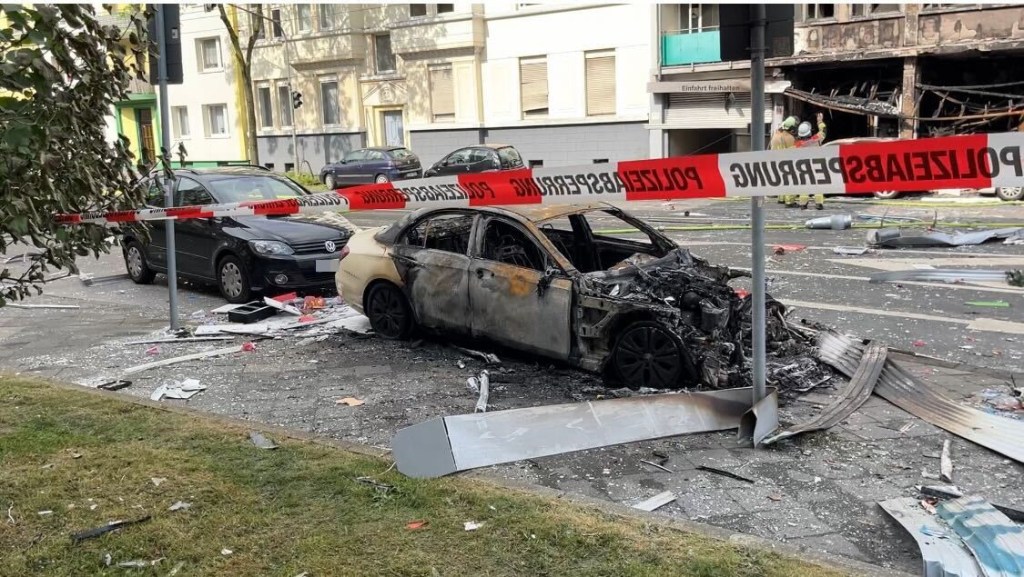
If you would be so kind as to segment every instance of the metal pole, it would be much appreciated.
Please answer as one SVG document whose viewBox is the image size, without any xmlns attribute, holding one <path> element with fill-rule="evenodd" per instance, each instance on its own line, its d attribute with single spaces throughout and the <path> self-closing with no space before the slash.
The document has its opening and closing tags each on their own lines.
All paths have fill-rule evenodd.
<svg viewBox="0 0 1024 577">
<path fill-rule="evenodd" d="M 297 146 L 297 110 L 294 106 L 293 101 L 289 101 L 287 105 L 292 107 L 291 117 L 292 115 L 291 130 L 293 153 L 294 169 L 297 174 L 301 173 L 298 144 Z M 288 80 L 290 92 L 289 97 L 293 97 L 291 93 L 297 90 L 293 82 L 294 78 L 288 45 L 289 46 L 290 40 L 287 35 L 284 35 L 284 41 L 285 63 L 288 74 Z"/>
<path fill-rule="evenodd" d="M 752 370 L 753 404 L 757 403 L 766 396 L 766 344 L 765 293 L 766 289 L 765 274 L 764 233 L 765 220 L 764 213 L 764 196 L 753 197 L 751 202 L 752 232 L 752 347 L 753 365 Z M 753 24 L 751 31 L 751 151 L 763 151 L 765 146 L 764 119 L 764 71 L 766 10 L 764 4 L 753 4 L 752 9 Z"/>
<path fill-rule="evenodd" d="M 166 55 L 166 39 L 164 31 L 164 14 L 162 5 L 156 3 L 156 29 L 158 52 L 158 75 L 161 135 L 161 149 L 170 152 L 169 104 L 167 83 L 168 79 Z M 174 219 L 165 220 L 167 255 L 167 276 L 168 282 L 170 326 L 171 330 L 177 330 L 179 326 L 177 310 L 177 287 L 175 233 L 175 224 Z M 174 183 L 172 179 L 164 178 L 165 194 L 165 206 L 170 207 L 174 206 L 173 197 Z"/>
</svg>

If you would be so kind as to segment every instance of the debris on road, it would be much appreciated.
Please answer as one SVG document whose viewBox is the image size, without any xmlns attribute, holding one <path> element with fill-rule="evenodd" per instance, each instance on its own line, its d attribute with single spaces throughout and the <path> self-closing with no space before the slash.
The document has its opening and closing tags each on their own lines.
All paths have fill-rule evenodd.
<svg viewBox="0 0 1024 577">
<path fill-rule="evenodd" d="M 871 246 L 885 248 L 912 247 L 952 247 L 977 245 L 994 240 L 999 240 L 1024 238 L 1024 227 L 1007 228 L 984 230 L 966 233 L 960 232 L 948 233 L 933 231 L 922 233 L 915 230 L 908 230 L 888 228 L 884 229 L 872 229 L 867 231 L 867 243 Z"/>
<path fill-rule="evenodd" d="M 755 481 L 732 472 L 717 468 L 703 465 L 701 465 L 696 467 L 697 470 L 703 471 L 734 479 L 740 481 L 752 484 L 755 484 Z"/>
<path fill-rule="evenodd" d="M 923 577 L 982 577 L 983 573 L 972 555 L 960 538 L 934 515 L 927 511 L 917 499 L 906 497 L 880 502 L 882 509 L 901 525 L 918 544 L 923 561 Z"/>
<path fill-rule="evenodd" d="M 187 502 L 178 501 L 171 505 L 167 510 L 173 512 L 181 510 L 186 510 L 190 508 L 192 504 Z"/>
<path fill-rule="evenodd" d="M 653 511 L 676 500 L 676 495 L 669 491 L 665 491 L 638 503 L 633 505 L 633 508 L 649 512 Z"/>
<path fill-rule="evenodd" d="M 849 229 L 852 225 L 852 216 L 848 214 L 837 214 L 831 216 L 814 218 L 806 221 L 804 226 L 809 229 L 820 229 L 843 230 Z"/>
<path fill-rule="evenodd" d="M 858 256 L 863 255 L 867 253 L 869 249 L 866 247 L 857 247 L 837 246 L 832 249 L 833 254 L 848 256 Z"/>
<path fill-rule="evenodd" d="M 295 316 L 302 316 L 302 312 L 298 309 L 286 303 L 294 299 L 294 293 L 292 293 L 293 298 L 286 300 L 277 300 L 281 297 L 276 298 L 264 297 L 264 302 L 266 305 Z M 230 318 L 231 313 L 229 313 Z"/>
<path fill-rule="evenodd" d="M 129 345 L 157 344 L 170 343 L 182 343 L 195 342 L 232 340 L 237 337 L 231 336 L 203 336 L 199 337 L 176 337 L 149 339 L 145 340 L 127 342 L 122 344 Z"/>
<path fill-rule="evenodd" d="M 478 378 L 479 397 L 475 406 L 475 413 L 481 413 L 486 412 L 489 398 L 489 374 L 487 370 L 482 370 Z"/>
<path fill-rule="evenodd" d="M 411 477 L 437 477 L 463 470 L 631 442 L 692 433 L 737 429 L 743 416 L 750 407 L 752 395 L 750 387 L 709 391 L 693 391 L 682 394 L 645 395 L 636 397 L 524 408 L 435 418 L 399 430 L 392 441 L 393 453 L 399 471 Z M 505 440 L 513 436 L 517 439 L 514 444 Z"/>
<path fill-rule="evenodd" d="M 128 375 L 146 371 L 152 369 L 190 361 L 236 353 L 245 351 L 244 345 L 242 346 L 235 346 L 217 349 L 176 357 L 169 358 L 129 368 L 122 371 L 122 375 Z"/>
<path fill-rule="evenodd" d="M 424 528 L 429 525 L 429 520 L 414 520 L 416 521 L 411 521 L 406 524 L 406 529 L 412 530 L 416 530 Z"/>
<path fill-rule="evenodd" d="M 149 356 L 154 356 L 158 355 L 160 351 L 159 346 L 153 345 L 155 346 L 150 347 L 146 349 L 145 354 Z"/>
<path fill-rule="evenodd" d="M 74 545 L 82 541 L 100 536 L 109 532 L 118 530 L 126 526 L 143 523 L 151 519 L 151 515 L 146 515 L 137 519 L 124 521 L 115 521 L 102 526 L 72 534 L 72 539 Z"/>
<path fill-rule="evenodd" d="M 259 301 L 255 301 L 242 305 L 240 305 L 226 312 L 229 322 L 233 323 L 250 324 L 275 316 L 279 309 L 264 304 Z"/>
<path fill-rule="evenodd" d="M 806 249 L 806 245 L 796 244 L 780 244 L 773 246 L 773 250 L 774 254 L 779 255 L 783 255 L 789 253 L 796 252 L 800 252 Z"/>
<path fill-rule="evenodd" d="M 158 401 L 164 398 L 186 400 L 207 389 L 206 385 L 201 385 L 199 380 L 194 379 L 187 379 L 170 385 L 166 384 L 160 385 L 150 396 L 151 400 Z"/>
<path fill-rule="evenodd" d="M 1024 575 L 1024 528 L 1014 523 L 982 498 L 977 496 L 968 496 L 959 499 L 941 502 L 936 508 L 937 515 L 962 539 L 984 570 L 986 575 Z"/>
<path fill-rule="evenodd" d="M 68 305 L 46 304 L 29 304 L 8 302 L 5 306 L 13 308 L 26 309 L 80 309 L 80 305 Z"/>
<path fill-rule="evenodd" d="M 128 387 L 132 385 L 132 381 L 128 380 L 109 380 L 101 383 L 95 387 L 98 389 L 112 391 L 120 390 Z"/>
<path fill-rule="evenodd" d="M 640 463 L 648 465 L 659 469 L 669 473 L 673 473 L 673 471 L 667 468 L 660 464 L 645 460 L 641 459 Z"/>
<path fill-rule="evenodd" d="M 457 350 L 469 356 L 478 358 L 489 364 L 500 364 L 500 359 L 494 354 L 469 349 L 457 346 L 452 346 Z"/>
<path fill-rule="evenodd" d="M 917 490 L 924 496 L 936 497 L 942 499 L 952 499 L 964 497 L 964 494 L 961 489 L 953 485 L 937 486 L 939 485 L 933 485 L 929 486 L 917 486 Z"/>
<path fill-rule="evenodd" d="M 1010 308 L 1010 303 L 1006 301 L 1000 300 L 993 301 L 968 301 L 964 303 L 969 306 L 987 308 Z"/>
<path fill-rule="evenodd" d="M 347 397 L 340 399 L 336 400 L 336 405 L 346 405 L 350 407 L 354 407 L 364 405 L 365 401 L 352 397 Z"/>
<path fill-rule="evenodd" d="M 1011 271 L 968 269 L 912 269 L 914 270 L 880 272 L 872 274 L 869 278 L 869 283 L 875 284 L 885 282 L 915 281 L 922 282 L 967 283 L 1000 282 L 1006 282 Z"/>
<path fill-rule="evenodd" d="M 952 478 L 953 466 L 950 453 L 951 445 L 951 441 L 947 439 L 944 441 L 940 455 L 940 479 L 943 481 L 948 483 L 952 482 Z"/>
<path fill-rule="evenodd" d="M 271 450 L 279 448 L 273 441 L 260 433 L 252 430 L 249 434 L 250 439 L 255 446 L 260 449 Z"/>
</svg>

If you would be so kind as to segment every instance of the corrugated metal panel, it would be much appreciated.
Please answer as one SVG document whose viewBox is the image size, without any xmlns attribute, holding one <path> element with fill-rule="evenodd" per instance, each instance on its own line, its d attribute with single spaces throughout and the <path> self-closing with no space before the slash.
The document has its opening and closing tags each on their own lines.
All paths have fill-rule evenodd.
<svg viewBox="0 0 1024 577">
<path fill-rule="evenodd" d="M 1016 524 L 979 496 L 968 496 L 962 498 L 942 503 L 936 507 L 938 516 L 948 524 L 964 541 L 973 553 L 985 575 L 989 577 L 1018 577 L 1024 574 L 1024 529 Z"/>
<path fill-rule="evenodd" d="M 875 387 L 875 393 L 896 406 L 925 421 L 1024 464 L 1024 422 L 986 413 L 963 405 L 940 394 L 906 372 L 898 363 L 888 360 Z M 864 351 L 865 346 L 852 338 L 834 333 L 824 332 L 819 335 L 820 358 L 848 376 L 852 376 L 856 370 Z"/>
<path fill-rule="evenodd" d="M 751 121 L 751 94 L 734 93 L 735 99 L 726 110 L 727 93 L 696 94 L 684 93 L 669 94 L 668 107 L 665 111 L 665 124 L 681 128 L 746 128 Z M 770 97 L 765 97 L 764 120 L 766 124 L 771 123 L 772 107 Z"/>
<path fill-rule="evenodd" d="M 963 542 L 953 531 L 934 516 L 922 509 L 918 500 L 911 497 L 904 497 L 881 502 L 878 504 L 911 535 L 918 544 L 923 560 L 923 577 L 981 577 L 982 571 Z"/>
</svg>

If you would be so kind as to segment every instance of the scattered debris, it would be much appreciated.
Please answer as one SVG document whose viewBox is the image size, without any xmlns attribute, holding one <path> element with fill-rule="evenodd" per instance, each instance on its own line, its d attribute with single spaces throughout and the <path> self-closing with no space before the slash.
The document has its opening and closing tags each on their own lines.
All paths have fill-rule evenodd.
<svg viewBox="0 0 1024 577">
<path fill-rule="evenodd" d="M 335 401 L 338 406 L 343 404 L 352 407 L 360 406 L 366 403 L 365 401 L 352 397 L 341 398 Z"/>
<path fill-rule="evenodd" d="M 798 252 L 802 251 L 806 249 L 806 245 L 794 244 L 780 244 L 773 246 L 773 250 L 774 254 L 778 255 L 782 255 L 793 252 Z"/>
<path fill-rule="evenodd" d="M 150 479 L 154 486 L 158 487 L 164 482 L 168 479 L 160 477 L 159 477 L 153 477 Z"/>
<path fill-rule="evenodd" d="M 858 256 L 863 255 L 867 253 L 869 249 L 866 247 L 855 247 L 837 246 L 833 248 L 832 252 L 837 255 Z"/>
<path fill-rule="evenodd" d="M 879 502 L 879 505 L 909 533 L 918 544 L 923 561 L 923 576 L 928 577 L 981 577 L 982 573 L 980 567 L 959 537 L 932 514 L 927 511 L 916 499 L 908 497 Z"/>
<path fill-rule="evenodd" d="M 159 346 L 155 345 L 146 349 L 145 354 L 149 356 L 154 356 L 158 355 L 160 351 Z"/>
<path fill-rule="evenodd" d="M 280 301 L 276 298 L 264 297 L 264 303 L 269 306 L 292 315 L 298 316 L 302 316 L 302 312 L 298 309 L 285 303 L 295 299 L 290 299 L 286 301 Z M 229 312 L 229 319 L 231 315 Z M 294 293 L 291 294 L 294 297 Z"/>
<path fill-rule="evenodd" d="M 489 398 L 489 374 L 486 369 L 481 371 L 478 379 L 479 385 L 479 396 L 475 408 L 475 413 L 481 413 L 486 412 Z"/>
<path fill-rule="evenodd" d="M 752 484 L 756 484 L 754 480 L 742 476 L 728 471 L 704 465 L 700 465 L 695 468 L 699 470 L 727 477 L 740 481 Z"/>
<path fill-rule="evenodd" d="M 1015 524 L 1008 518 L 979 496 L 968 496 L 962 498 L 943 502 L 936 507 L 938 516 L 961 537 L 985 571 L 985 575 L 1021 575 L 1024 571 L 1024 528 Z"/>
<path fill-rule="evenodd" d="M 115 391 L 126 388 L 132 385 L 132 381 L 128 380 L 111 380 L 99 384 L 95 387 L 98 389 L 111 391 Z"/>
<path fill-rule="evenodd" d="M 468 532 L 469 531 L 474 531 L 482 527 L 485 524 L 482 522 L 468 521 L 464 523 L 464 530 Z"/>
<path fill-rule="evenodd" d="M 943 446 L 940 455 L 940 479 L 947 483 L 952 482 L 952 476 L 953 466 L 950 455 L 951 441 L 947 439 L 943 442 Z"/>
<path fill-rule="evenodd" d="M 72 534 L 72 540 L 74 545 L 82 541 L 100 536 L 109 532 L 121 529 L 123 527 L 130 525 L 142 523 L 150 520 L 151 516 L 147 515 L 137 519 L 124 521 L 115 521 L 99 527 Z"/>
<path fill-rule="evenodd" d="M 219 356 L 241 352 L 245 350 L 244 345 L 217 349 L 171 358 L 129 368 L 122 371 L 122 374 L 127 375 L 133 374 L 160 367 L 206 358 Z"/>
<path fill-rule="evenodd" d="M 994 503 L 992 503 L 993 507 L 994 507 L 1008 517 L 1008 518 L 1017 523 L 1024 523 L 1024 510 Z"/>
<path fill-rule="evenodd" d="M 779 502 L 783 500 L 783 495 L 776 493 L 772 493 L 768 495 L 767 494 L 767 498 L 774 502 Z"/>
<path fill-rule="evenodd" d="M 633 508 L 649 512 L 653 511 L 671 502 L 675 501 L 677 497 L 671 491 L 665 491 L 638 503 L 633 505 Z"/>
<path fill-rule="evenodd" d="M 51 510 L 43 510 L 38 512 L 38 515 L 43 516 L 50 515 L 54 512 Z"/>
<path fill-rule="evenodd" d="M 252 430 L 249 434 L 250 439 L 255 446 L 260 449 L 271 450 L 279 448 L 274 442 L 260 433 Z"/>
<path fill-rule="evenodd" d="M 888 228 L 882 229 L 871 229 L 867 231 L 867 241 L 869 245 L 886 248 L 911 247 L 952 247 L 982 244 L 989 241 L 1016 238 L 1024 238 L 1024 228 L 1012 228 L 992 229 L 966 233 L 956 232 L 952 234 L 935 231 L 920 233 L 919 231 Z"/>
<path fill-rule="evenodd" d="M 482 352 L 469 349 L 457 346 L 454 346 L 455 349 L 469 356 L 478 358 L 484 361 L 488 364 L 500 364 L 500 359 L 495 354 Z"/>
<path fill-rule="evenodd" d="M 821 229 L 844 230 L 849 229 L 852 225 L 852 216 L 848 214 L 838 214 L 826 217 L 819 217 L 805 221 L 805 227 L 809 229 Z"/>
<path fill-rule="evenodd" d="M 919 339 L 913 341 L 912 344 L 915 347 L 922 347 L 926 346 L 927 343 L 924 341 Z"/>
<path fill-rule="evenodd" d="M 246 304 L 226 304 L 219 307 L 211 310 L 210 313 L 213 314 L 226 314 L 232 311 L 240 308 L 246 306 Z"/>
<path fill-rule="evenodd" d="M 952 485 L 939 486 L 933 485 L 931 486 L 918 486 L 917 489 L 922 495 L 943 499 L 960 498 L 964 496 L 963 491 L 956 486 Z"/>
<path fill-rule="evenodd" d="M 1000 300 L 994 301 L 968 301 L 964 303 L 969 306 L 987 308 L 1010 308 L 1010 303 L 1006 301 Z"/>
<path fill-rule="evenodd" d="M 645 460 L 640 460 L 640 464 L 641 463 L 657 468 L 669 473 L 673 473 L 673 471 L 657 463 Z"/>
<path fill-rule="evenodd" d="M 167 510 L 173 512 L 181 510 L 186 510 L 190 508 L 192 504 L 187 502 L 178 501 L 171 505 Z"/>
<path fill-rule="evenodd" d="M 1003 282 L 1007 280 L 1008 271 L 971 269 L 916 269 L 912 270 L 880 272 L 872 274 L 869 278 L 869 283 L 875 284 L 885 282 L 911 281 L 928 282 L 961 283 Z"/>
<path fill-rule="evenodd" d="M 712 391 L 698 391 L 681 394 L 647 395 L 624 399 L 613 399 L 441 417 L 425 421 L 400 430 L 393 439 L 392 446 L 398 470 L 411 477 L 434 477 L 474 468 L 618 444 L 691 433 L 716 431 L 739 428 L 741 418 L 750 406 L 752 395 L 750 387 Z M 505 441 L 515 435 L 516 444 Z"/>
<path fill-rule="evenodd" d="M 263 304 L 259 301 L 254 301 L 237 307 L 227 312 L 228 320 L 233 323 L 250 324 L 275 316 L 279 309 L 274 307 Z"/>
<path fill-rule="evenodd" d="M 207 389 L 206 385 L 201 385 L 199 381 L 195 379 L 187 379 L 170 385 L 166 384 L 160 385 L 150 396 L 151 400 L 159 401 L 165 398 L 186 400 Z"/>
<path fill-rule="evenodd" d="M 916 426 L 916 422 L 909 422 L 904 425 L 897 430 L 902 434 L 906 433 Z"/>
<path fill-rule="evenodd" d="M 166 558 L 160 558 L 150 561 L 140 560 L 136 560 L 116 563 L 118 567 L 127 568 L 142 568 L 155 566 Z"/>
<path fill-rule="evenodd" d="M 407 523 L 406 528 L 410 530 L 416 530 L 427 527 L 429 524 L 429 520 L 416 520 Z"/>
<path fill-rule="evenodd" d="M 233 340 L 235 336 L 204 336 L 200 337 L 175 337 L 151 339 L 123 343 L 127 345 L 160 344 L 165 343 L 180 343 L 191 342 L 216 341 Z"/>
<path fill-rule="evenodd" d="M 219 552 L 224 556 L 229 556 L 233 554 L 233 551 L 230 549 L 224 548 Z"/>
<path fill-rule="evenodd" d="M 13 516 L 12 515 L 13 507 L 13 503 L 8 507 L 7 512 L 8 523 L 14 525 L 12 524 L 16 524 L 16 522 Z"/>
</svg>

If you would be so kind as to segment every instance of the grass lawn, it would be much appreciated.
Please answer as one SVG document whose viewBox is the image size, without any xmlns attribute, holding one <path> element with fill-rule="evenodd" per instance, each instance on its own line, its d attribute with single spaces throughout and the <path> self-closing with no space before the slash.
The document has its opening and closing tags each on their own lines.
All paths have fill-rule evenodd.
<svg viewBox="0 0 1024 577">
<path fill-rule="evenodd" d="M 647 576 L 831 576 L 839 573 L 773 554 L 464 479 L 414 480 L 388 470 L 389 462 L 313 443 L 277 438 L 278 450 L 259 450 L 250 443 L 246 429 L 53 386 L 43 382 L 0 375 L 0 575 L 170 575 L 268 575 L 321 577 L 331 575 L 372 576 Z M 136 519 L 147 515 L 152 519 L 73 545 L 71 534 L 119 520 Z M 118 568 L 120 562 L 160 560 L 155 567 Z M 390 491 L 355 480 L 372 475 Z M 409 529 L 406 525 L 415 520 L 430 521 L 423 529 Z M 464 531 L 467 520 L 484 523 L 477 531 Z M 178 500 L 192 504 L 188 509 L 168 511 Z"/>
</svg>

